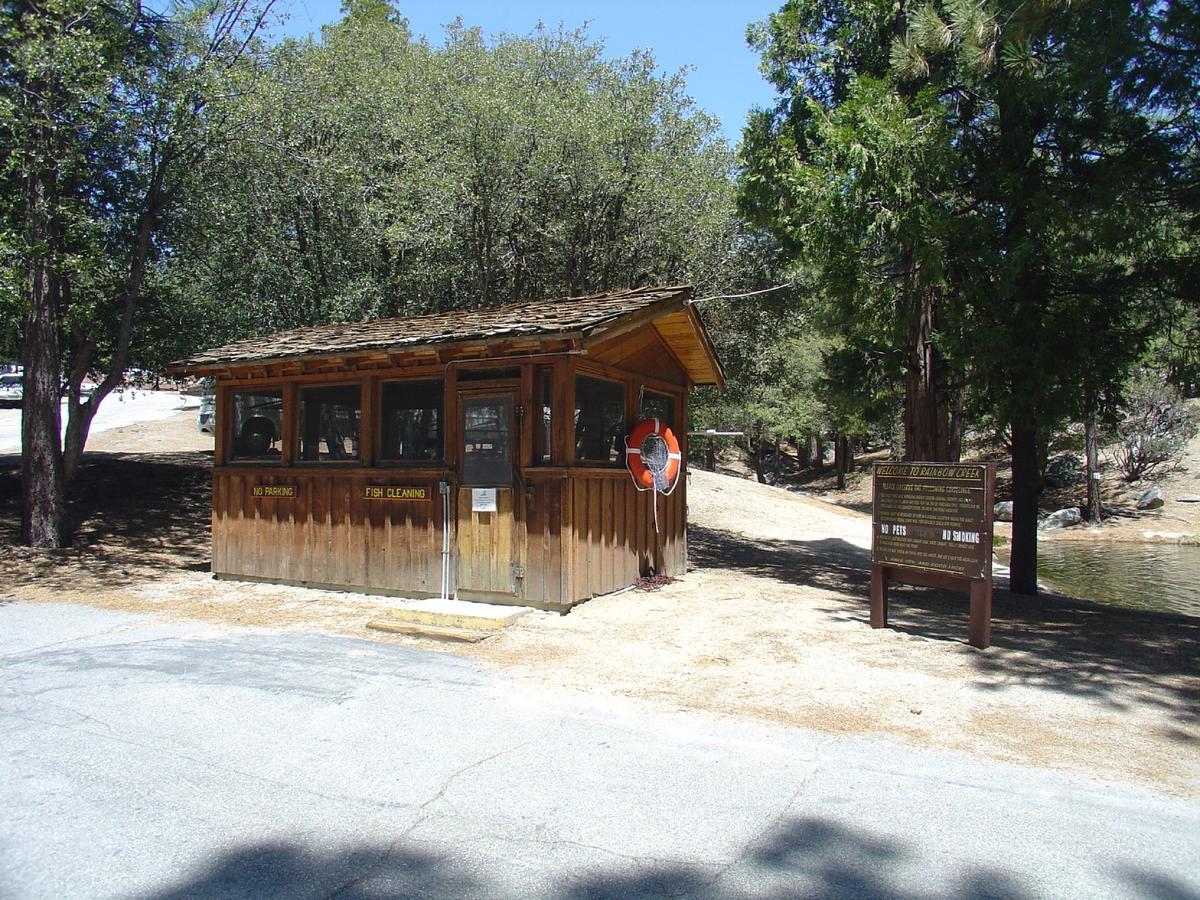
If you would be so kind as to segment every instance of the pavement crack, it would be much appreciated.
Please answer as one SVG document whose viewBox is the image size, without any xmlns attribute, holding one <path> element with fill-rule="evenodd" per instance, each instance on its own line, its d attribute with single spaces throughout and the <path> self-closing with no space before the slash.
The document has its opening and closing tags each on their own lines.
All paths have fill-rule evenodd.
<svg viewBox="0 0 1200 900">
<path fill-rule="evenodd" d="M 419 809 L 423 811 L 434 803 L 443 798 L 454 782 L 469 771 L 480 767 L 500 757 L 517 751 L 531 745 L 535 741 L 527 741 L 518 745 L 498 751 L 467 765 L 452 773 L 446 778 L 438 792 L 431 798 L 420 805 Z"/>
<path fill-rule="evenodd" d="M 13 660 L 45 650 L 107 636 L 123 630 L 128 630 L 132 628 L 130 624 L 125 623 L 103 630 L 60 640 L 10 653 L 0 654 L 0 659 Z"/>
<path fill-rule="evenodd" d="M 324 900 L 332 900 L 374 876 L 382 868 L 414 831 L 431 817 L 432 813 L 428 811 L 433 804 L 443 799 L 455 781 L 467 773 L 505 755 L 516 752 L 535 743 L 531 740 L 493 753 L 468 764 L 453 772 L 445 778 L 436 794 L 417 807 L 418 815 L 408 826 L 393 839 L 380 855 L 367 869 L 336 888 L 324 897 Z"/>
<path fill-rule="evenodd" d="M 719 867 L 713 877 L 700 887 L 707 889 L 715 888 L 730 870 L 745 861 L 754 848 L 768 835 L 775 830 L 791 811 L 794 806 L 807 790 L 812 780 L 823 769 L 823 754 L 828 745 L 838 738 L 833 735 L 827 735 L 815 746 L 812 766 L 800 781 L 795 790 L 775 815 L 744 844 L 741 850 L 725 863 Z"/>
<path fill-rule="evenodd" d="M 685 862 L 677 858 L 671 858 L 623 853 L 612 848 L 564 838 L 542 839 L 534 837 L 521 837 L 503 834 L 488 829 L 486 833 L 490 839 L 510 844 L 531 845 L 546 848 L 552 848 L 563 846 L 595 851 L 620 860 L 642 864 L 669 865 L 679 865 Z"/>
</svg>

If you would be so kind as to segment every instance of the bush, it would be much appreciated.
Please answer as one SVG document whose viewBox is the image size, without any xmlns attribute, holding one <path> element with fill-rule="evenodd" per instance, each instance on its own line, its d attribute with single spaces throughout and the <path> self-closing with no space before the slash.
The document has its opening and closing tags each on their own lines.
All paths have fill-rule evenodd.
<svg viewBox="0 0 1200 900">
<path fill-rule="evenodd" d="M 1200 428 L 1200 416 L 1177 390 L 1152 373 L 1142 373 L 1131 385 L 1125 406 L 1125 418 L 1117 427 L 1117 443 L 1113 453 L 1115 463 L 1127 482 L 1137 481 L 1145 476 L 1168 470 L 1177 464 L 1186 446 Z"/>
</svg>

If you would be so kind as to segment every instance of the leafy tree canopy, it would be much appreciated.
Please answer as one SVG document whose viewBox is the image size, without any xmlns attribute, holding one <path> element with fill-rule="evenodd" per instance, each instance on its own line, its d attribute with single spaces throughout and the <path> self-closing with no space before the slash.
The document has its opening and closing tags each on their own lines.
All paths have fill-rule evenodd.
<svg viewBox="0 0 1200 900">
<path fill-rule="evenodd" d="M 219 191 L 193 195 L 175 233 L 174 291 L 184 306 L 206 308 L 223 336 L 247 335 L 303 323 L 394 315 L 644 284 L 687 281 L 713 291 L 729 281 L 736 226 L 732 153 L 717 135 L 716 122 L 692 105 L 681 74 L 663 75 L 647 53 L 609 60 L 585 32 L 541 29 L 526 37 L 503 36 L 491 41 L 459 22 L 450 26 L 440 49 L 416 40 L 387 3 L 354 0 L 342 22 L 325 29 L 319 41 L 286 41 L 224 101 L 232 117 L 255 125 L 208 159 L 204 178 L 220 181 Z"/>
<path fill-rule="evenodd" d="M 905 411 L 909 438 L 926 429 L 939 434 L 945 410 L 972 396 L 976 410 L 1010 429 L 1014 458 L 1014 586 L 1034 590 L 1038 435 L 1065 418 L 1095 415 L 1097 405 L 1118 403 L 1123 384 L 1170 310 L 1196 302 L 1197 23 L 1195 10 L 1126 0 L 1026 3 L 1019 0 L 928 0 L 918 5 L 842 0 L 793 0 L 749 33 L 781 98 L 773 109 L 754 112 L 745 131 L 740 203 L 749 218 L 770 229 L 810 278 L 812 318 L 841 349 L 885 364 L 898 359 L 906 380 Z M 909 454 L 938 450 L 940 441 L 908 442 Z M 863 374 L 856 392 L 869 396 L 866 370 L 843 367 Z"/>
</svg>

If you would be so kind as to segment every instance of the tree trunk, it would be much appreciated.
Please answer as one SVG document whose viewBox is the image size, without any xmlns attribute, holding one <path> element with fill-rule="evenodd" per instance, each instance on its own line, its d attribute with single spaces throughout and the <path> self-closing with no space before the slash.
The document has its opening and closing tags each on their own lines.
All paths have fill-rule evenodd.
<svg viewBox="0 0 1200 900">
<path fill-rule="evenodd" d="M 965 375 L 959 370 L 954 380 L 954 386 L 950 394 L 949 413 L 948 462 L 960 462 L 962 454 L 962 448 L 965 426 L 964 418 L 965 390 L 963 383 Z"/>
<path fill-rule="evenodd" d="M 1103 515 L 1099 469 L 1098 446 L 1095 412 L 1089 409 L 1084 421 L 1085 433 L 1086 475 L 1087 491 L 1087 512 L 1089 521 L 1095 524 L 1102 523 Z"/>
<path fill-rule="evenodd" d="M 838 490 L 845 490 L 847 440 L 844 435 L 837 433 L 834 438 L 835 446 L 835 456 L 836 486 Z"/>
<path fill-rule="evenodd" d="M 64 441 L 60 403 L 62 368 L 60 336 L 64 282 L 52 267 L 53 254 L 60 243 L 60 225 L 48 211 L 57 187 L 53 174 L 29 176 L 31 232 L 42 237 L 50 251 L 30 263 L 27 278 L 23 341 L 22 480 L 22 540 L 33 547 L 65 547 L 68 537 L 66 494 L 77 470 L 97 407 L 120 381 L 128 356 L 136 301 L 143 281 L 162 188 L 162 169 L 152 178 L 131 259 L 122 299 L 122 309 L 117 338 L 108 373 L 86 401 L 81 402 L 80 387 L 96 349 L 90 339 L 80 335 L 76 348 L 76 363 L 68 377 L 68 420 Z"/>
<path fill-rule="evenodd" d="M 1040 476 L 1038 462 L 1038 438 L 1036 428 L 1020 426 L 1014 424 L 1012 430 L 1013 522 L 1010 567 L 1010 587 L 1013 592 L 1036 595 L 1038 591 L 1037 584 L 1037 523 Z"/>
<path fill-rule="evenodd" d="M 811 436 L 807 436 L 796 442 L 798 466 L 799 470 L 804 470 L 809 467 L 811 460 Z"/>
<path fill-rule="evenodd" d="M 823 474 L 824 470 L 824 449 L 822 436 L 819 432 L 814 439 L 815 443 L 814 454 L 814 465 L 817 476 Z"/>
<path fill-rule="evenodd" d="M 31 263 L 27 277 L 28 305 L 23 324 L 22 477 L 22 541 L 30 546 L 48 548 L 63 547 L 67 536 L 65 482 L 60 437 L 58 294 L 57 279 L 43 258 Z"/>
<path fill-rule="evenodd" d="M 909 461 L 950 461 L 950 413 L 941 386 L 943 365 L 933 343 L 935 324 L 934 291 L 920 288 L 920 301 L 909 330 L 909 359 L 906 374 L 906 392 L 904 410 L 905 444 L 905 459 Z"/>
<path fill-rule="evenodd" d="M 767 480 L 765 476 L 763 456 L 764 458 L 764 453 L 765 441 L 757 438 L 754 443 L 754 465 L 757 481 L 762 484 L 767 484 Z"/>
<path fill-rule="evenodd" d="M 35 249 L 26 266 L 22 345 L 23 374 L 22 381 L 22 542 L 34 547 L 51 548 L 64 546 L 66 535 L 66 481 L 64 477 L 61 439 L 60 386 L 60 277 L 53 267 L 60 245 L 61 228 L 57 216 L 57 175 L 51 168 L 28 173 L 25 184 L 28 207 L 27 241 Z M 46 86 L 38 81 L 25 96 L 39 96 L 46 91 Z M 41 142 L 48 147 L 53 141 L 48 127 L 42 126 Z"/>
</svg>

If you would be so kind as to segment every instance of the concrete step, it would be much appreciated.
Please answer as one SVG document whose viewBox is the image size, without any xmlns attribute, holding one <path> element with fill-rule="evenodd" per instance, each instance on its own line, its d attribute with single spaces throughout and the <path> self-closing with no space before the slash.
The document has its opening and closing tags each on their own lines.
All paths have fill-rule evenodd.
<svg viewBox="0 0 1200 900">
<path fill-rule="evenodd" d="M 502 629 L 533 610 L 529 607 L 520 607 L 434 598 L 422 600 L 402 601 L 380 619 L 392 622 L 441 628 L 461 629 L 492 632 Z"/>
<path fill-rule="evenodd" d="M 391 633 L 422 637 L 443 641 L 477 643 L 495 634 L 497 632 L 470 628 L 460 628 L 396 621 L 386 616 L 367 622 L 368 629 Z"/>
</svg>

